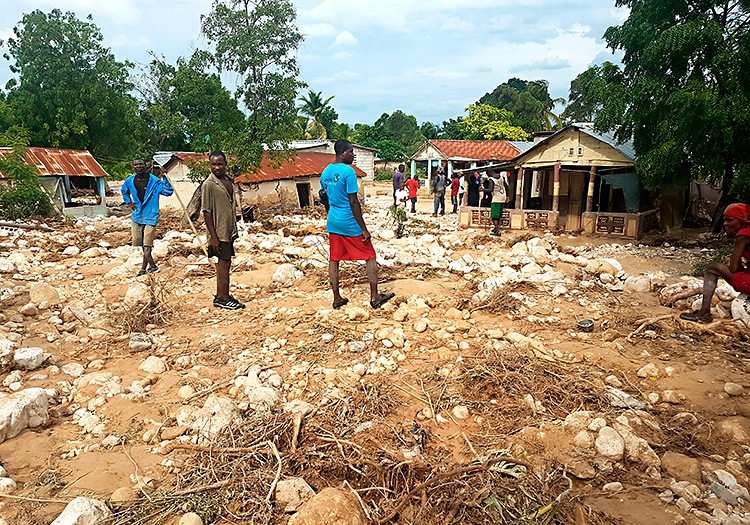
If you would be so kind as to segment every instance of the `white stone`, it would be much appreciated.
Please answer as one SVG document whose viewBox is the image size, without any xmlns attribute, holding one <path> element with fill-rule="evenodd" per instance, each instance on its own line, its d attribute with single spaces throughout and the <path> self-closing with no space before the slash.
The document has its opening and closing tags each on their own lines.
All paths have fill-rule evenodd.
<svg viewBox="0 0 750 525">
<path fill-rule="evenodd" d="M 646 293 L 651 291 L 651 281 L 649 277 L 645 275 L 639 275 L 637 276 L 631 276 L 626 279 L 622 289 L 626 292 L 635 293 Z"/>
<path fill-rule="evenodd" d="M 149 304 L 151 300 L 151 296 L 148 285 L 144 282 L 138 281 L 134 281 L 130 283 L 125 295 L 124 302 L 128 305 L 144 305 Z"/>
<path fill-rule="evenodd" d="M 16 483 L 11 478 L 5 477 L 0 477 L 0 494 L 10 494 L 16 490 Z"/>
<path fill-rule="evenodd" d="M 395 233 L 393 230 L 389 229 L 382 229 L 378 232 L 378 236 L 382 239 L 387 241 L 391 240 L 395 238 Z"/>
<path fill-rule="evenodd" d="M 592 435 L 586 430 L 580 430 L 573 439 L 573 443 L 576 448 L 580 450 L 588 450 L 592 448 L 594 444 L 594 440 Z"/>
<path fill-rule="evenodd" d="M 17 273 L 18 269 L 16 264 L 6 258 L 0 258 L 0 273 L 11 274 Z"/>
<path fill-rule="evenodd" d="M 457 405 L 452 409 L 452 413 L 455 418 L 461 420 L 468 419 L 470 415 L 469 409 L 465 406 L 461 405 Z"/>
<path fill-rule="evenodd" d="M 203 522 L 200 516 L 195 513 L 191 512 L 183 515 L 180 519 L 178 525 L 203 525 Z"/>
<path fill-rule="evenodd" d="M 613 482 L 605 484 L 601 489 L 605 492 L 617 492 L 623 490 L 623 486 L 621 482 Z"/>
<path fill-rule="evenodd" d="M 201 409 L 196 410 L 192 407 L 187 406 L 178 411 L 176 417 L 178 425 L 188 426 L 207 437 L 214 438 L 221 434 L 229 427 L 239 421 L 240 413 L 238 405 L 230 399 L 221 397 L 211 394 Z"/>
<path fill-rule="evenodd" d="M 35 282 L 31 284 L 29 291 L 31 303 L 32 302 L 38 305 L 42 303 L 46 303 L 49 305 L 55 305 L 60 304 L 60 297 L 58 292 L 55 288 L 44 282 Z"/>
<path fill-rule="evenodd" d="M 101 248 L 97 247 L 92 247 L 87 249 L 80 253 L 81 258 L 93 258 L 102 255 L 103 251 Z"/>
<path fill-rule="evenodd" d="M 732 318 L 741 320 L 750 326 L 750 295 L 746 294 L 742 294 L 732 301 L 731 308 Z"/>
<path fill-rule="evenodd" d="M 95 499 L 83 497 L 77 497 L 68 504 L 60 515 L 53 521 L 51 525 L 95 525 L 104 524 L 112 517 L 112 513 L 105 503 Z"/>
<path fill-rule="evenodd" d="M 30 347 L 26 348 L 20 348 L 15 351 L 13 359 L 16 367 L 23 370 L 34 370 L 40 367 L 44 361 L 44 352 L 42 348 L 34 347 Z"/>
<path fill-rule="evenodd" d="M 370 314 L 367 311 L 360 307 L 348 307 L 347 310 L 347 314 L 350 320 L 359 321 L 366 321 L 370 318 Z"/>
<path fill-rule="evenodd" d="M 62 372 L 73 377 L 79 377 L 84 374 L 85 370 L 82 364 L 76 363 L 67 363 L 61 367 Z"/>
<path fill-rule="evenodd" d="M 78 255 L 80 253 L 80 249 L 76 246 L 68 246 L 63 250 L 63 254 L 65 255 L 72 256 Z"/>
<path fill-rule="evenodd" d="M 659 370 L 657 366 L 651 363 L 649 363 L 637 371 L 637 376 L 641 378 L 650 378 L 655 377 L 653 378 L 659 377 Z"/>
<path fill-rule="evenodd" d="M 311 487 L 307 484 L 303 478 L 293 478 L 291 479 L 279 481 L 275 490 L 275 499 L 278 506 L 285 512 L 295 512 L 307 501 L 313 497 L 315 493 Z"/>
<path fill-rule="evenodd" d="M 521 274 L 528 277 L 529 276 L 537 275 L 542 273 L 542 268 L 536 263 L 530 263 L 525 265 L 521 269 Z"/>
<path fill-rule="evenodd" d="M 195 389 L 190 385 L 182 385 L 178 390 L 177 395 L 179 398 L 184 400 L 190 397 L 194 394 L 195 394 Z"/>
<path fill-rule="evenodd" d="M 158 239 L 154 241 L 154 245 L 152 251 L 152 255 L 156 258 L 163 258 L 168 255 L 170 250 L 170 246 L 169 242 L 162 240 Z"/>
<path fill-rule="evenodd" d="M 305 275 L 293 265 L 286 263 L 279 266 L 274 273 L 272 277 L 273 281 L 284 286 L 289 286 L 295 281 L 302 278 Z"/>
<path fill-rule="evenodd" d="M 145 372 L 150 373 L 160 374 L 165 372 L 167 368 L 166 364 L 163 359 L 156 356 L 150 356 L 140 364 L 139 369 Z"/>
<path fill-rule="evenodd" d="M 612 427 L 603 427 L 599 432 L 599 434 L 595 441 L 596 450 L 598 455 L 608 460 L 615 461 L 619 461 L 623 456 L 625 448 L 625 444 L 623 438 Z"/>
</svg>

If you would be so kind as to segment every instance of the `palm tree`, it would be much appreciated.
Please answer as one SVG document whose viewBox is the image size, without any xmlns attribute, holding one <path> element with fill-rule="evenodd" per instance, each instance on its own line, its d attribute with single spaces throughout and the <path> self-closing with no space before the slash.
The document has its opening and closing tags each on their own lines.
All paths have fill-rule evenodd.
<svg viewBox="0 0 750 525">
<path fill-rule="evenodd" d="M 326 138 L 327 134 L 326 128 L 320 121 L 321 115 L 327 110 L 332 110 L 329 103 L 335 96 L 331 96 L 323 101 L 322 92 L 316 92 L 309 90 L 307 96 L 300 97 L 302 104 L 298 110 L 301 114 L 311 118 L 306 131 L 311 138 Z"/>
<path fill-rule="evenodd" d="M 565 107 L 567 100 L 561 97 L 554 99 L 550 98 L 544 105 L 542 112 L 542 120 L 545 130 L 546 131 L 550 131 L 562 129 L 563 119 L 552 111 L 558 103 Z"/>
</svg>

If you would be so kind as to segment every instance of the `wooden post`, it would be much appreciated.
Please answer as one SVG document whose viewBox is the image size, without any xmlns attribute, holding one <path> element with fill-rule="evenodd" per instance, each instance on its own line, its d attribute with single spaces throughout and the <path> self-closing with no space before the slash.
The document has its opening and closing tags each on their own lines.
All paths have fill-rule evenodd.
<svg viewBox="0 0 750 525">
<path fill-rule="evenodd" d="M 553 194 L 553 211 L 557 212 L 559 211 L 560 189 L 560 171 L 561 165 L 558 161 L 554 166 Z"/>
<path fill-rule="evenodd" d="M 590 171 L 588 188 L 586 206 L 585 212 L 593 212 L 593 204 L 595 184 L 596 170 L 596 166 L 592 166 Z"/>
<path fill-rule="evenodd" d="M 523 168 L 518 168 L 516 171 L 516 188 L 515 205 L 515 209 L 519 211 L 523 209 L 522 206 L 522 200 L 524 180 L 524 172 Z"/>
</svg>

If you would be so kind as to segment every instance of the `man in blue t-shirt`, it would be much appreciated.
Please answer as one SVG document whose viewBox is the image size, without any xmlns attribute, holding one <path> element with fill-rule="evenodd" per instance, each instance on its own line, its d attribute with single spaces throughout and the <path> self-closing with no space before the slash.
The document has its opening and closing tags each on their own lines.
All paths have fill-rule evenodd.
<svg viewBox="0 0 750 525">
<path fill-rule="evenodd" d="M 370 305 L 376 309 L 396 295 L 392 293 L 382 294 L 378 293 L 378 269 L 375 252 L 371 240 L 371 236 L 364 222 L 358 195 L 357 175 L 351 165 L 354 158 L 353 145 L 347 140 L 337 140 L 334 146 L 336 156 L 335 163 L 327 166 L 321 175 L 320 183 L 328 198 L 329 206 L 326 229 L 329 234 L 330 255 L 329 260 L 329 277 L 334 297 L 333 308 L 337 309 L 348 303 L 348 299 L 341 296 L 339 289 L 339 260 L 365 260 L 371 296 Z"/>
</svg>

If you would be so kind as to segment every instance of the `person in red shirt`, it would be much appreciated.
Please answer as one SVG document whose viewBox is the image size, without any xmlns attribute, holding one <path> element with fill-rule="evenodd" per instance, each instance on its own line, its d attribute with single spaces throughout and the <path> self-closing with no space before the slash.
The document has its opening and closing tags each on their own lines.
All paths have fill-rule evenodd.
<svg viewBox="0 0 750 525">
<path fill-rule="evenodd" d="M 411 213 L 416 213 L 417 191 L 419 187 L 419 183 L 417 178 L 413 177 L 408 180 L 405 185 L 409 192 L 408 196 L 411 202 Z"/>
<path fill-rule="evenodd" d="M 453 208 L 452 214 L 457 214 L 459 205 L 458 199 L 458 195 L 460 186 L 460 179 L 458 175 L 454 174 L 454 178 L 451 184 L 451 201 Z"/>
<path fill-rule="evenodd" d="M 713 262 L 708 264 L 704 277 L 702 305 L 699 310 L 681 314 L 680 318 L 684 320 L 707 323 L 713 320 L 710 311 L 712 299 L 719 277 L 723 278 L 737 291 L 741 293 L 750 294 L 750 206 L 742 203 L 736 203 L 728 206 L 724 213 L 724 229 L 730 237 L 735 237 L 734 250 L 729 265 Z"/>
</svg>

